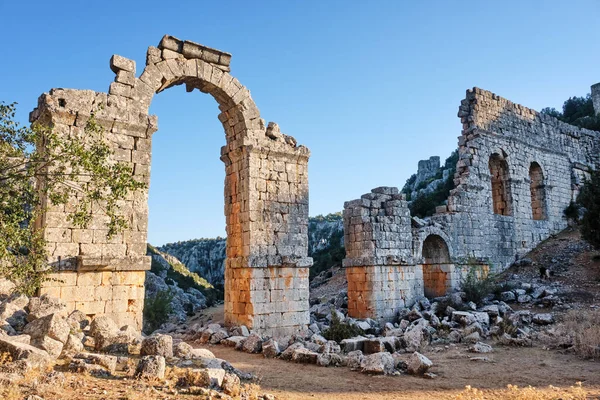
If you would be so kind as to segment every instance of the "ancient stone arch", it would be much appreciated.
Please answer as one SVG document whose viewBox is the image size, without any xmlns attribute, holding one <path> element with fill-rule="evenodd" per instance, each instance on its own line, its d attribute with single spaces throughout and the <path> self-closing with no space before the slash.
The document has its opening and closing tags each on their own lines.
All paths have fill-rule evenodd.
<svg viewBox="0 0 600 400">
<path fill-rule="evenodd" d="M 503 215 L 507 216 L 512 215 L 512 203 L 509 171 L 508 164 L 504 156 L 494 152 L 489 159 L 489 170 L 491 178 L 491 192 L 494 214 Z"/>
<path fill-rule="evenodd" d="M 540 165 L 535 161 L 530 164 L 529 172 L 530 188 L 531 200 L 532 218 L 535 220 L 543 220 L 547 219 L 546 208 L 546 194 L 543 171 Z"/>
<path fill-rule="evenodd" d="M 147 114 L 153 95 L 173 86 L 185 84 L 187 91 L 199 90 L 214 97 L 218 104 L 227 144 L 221 148 L 220 156 L 225 165 L 226 176 L 224 193 L 227 236 L 225 291 L 225 319 L 229 324 L 242 324 L 268 334 L 277 335 L 290 334 L 308 325 L 308 268 L 313 262 L 307 257 L 308 203 L 307 165 L 310 154 L 306 147 L 298 146 L 295 139 L 281 133 L 276 123 L 265 123 L 247 89 L 230 73 L 231 54 L 165 35 L 157 47 L 148 47 L 144 71 L 137 78 L 135 62 L 117 55 L 111 58 L 110 66 L 116 76 L 107 94 L 84 90 L 54 89 L 42 96 L 30 119 L 51 125 L 59 132 L 67 134 L 82 127 L 92 113 L 105 129 L 107 138 L 114 144 L 114 160 L 130 164 L 137 178 L 149 184 L 152 135 L 158 129 L 157 117 Z M 109 241 L 102 235 L 105 216 L 98 211 L 89 229 L 78 229 L 66 222 L 66 209 L 50 208 L 43 220 L 44 232 L 50 248 L 51 261 L 59 271 L 53 277 L 59 280 L 48 283 L 41 291 L 64 299 L 71 308 L 77 308 L 90 315 L 109 314 L 120 323 L 141 326 L 144 272 L 150 265 L 146 252 L 148 209 L 148 190 L 139 190 L 122 207 L 130 222 L 129 230 Z"/>
<path fill-rule="evenodd" d="M 449 284 L 452 280 L 451 275 L 453 271 L 453 266 L 451 266 L 450 255 L 446 241 L 440 235 L 431 234 L 422 242 L 422 246 L 423 264 L 422 263 L 424 292 L 425 296 L 432 298 L 445 295 L 449 288 Z"/>
</svg>

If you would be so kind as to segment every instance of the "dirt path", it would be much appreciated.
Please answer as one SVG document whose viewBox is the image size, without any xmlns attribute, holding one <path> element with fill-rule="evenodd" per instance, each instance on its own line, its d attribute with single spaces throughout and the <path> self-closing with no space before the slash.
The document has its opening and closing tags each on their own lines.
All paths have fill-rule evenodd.
<svg viewBox="0 0 600 400">
<path fill-rule="evenodd" d="M 439 376 L 432 380 L 403 375 L 393 377 L 371 376 L 352 371 L 347 368 L 325 368 L 312 365 L 302 365 L 275 359 L 266 359 L 259 355 L 246 354 L 223 346 L 208 346 L 217 357 L 228 360 L 237 368 L 254 373 L 259 379 L 263 391 L 275 394 L 277 398 L 294 400 L 307 399 L 342 399 L 346 400 L 371 399 L 449 399 L 461 392 L 468 385 L 486 390 L 489 395 L 497 395 L 502 398 L 501 392 L 509 384 L 525 387 L 529 385 L 540 388 L 546 388 L 550 385 L 562 388 L 568 388 L 580 381 L 594 399 L 600 399 L 600 362 L 582 360 L 574 356 L 561 354 L 555 351 L 547 351 L 537 348 L 515 348 L 497 347 L 495 353 L 489 357 L 493 362 L 469 361 L 470 354 L 461 349 L 452 349 L 437 353 L 425 353 L 435 363 L 432 371 Z"/>
</svg>

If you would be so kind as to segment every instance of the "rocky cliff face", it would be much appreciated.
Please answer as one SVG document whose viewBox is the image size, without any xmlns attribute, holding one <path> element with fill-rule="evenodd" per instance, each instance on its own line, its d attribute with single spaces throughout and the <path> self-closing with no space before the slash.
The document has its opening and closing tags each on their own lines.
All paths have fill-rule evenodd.
<svg viewBox="0 0 600 400">
<path fill-rule="evenodd" d="M 204 278 L 214 286 L 224 286 L 224 265 L 226 245 L 226 238 L 217 238 L 215 239 L 197 239 L 167 244 L 159 248 L 160 251 L 167 253 L 175 257 L 179 260 L 191 271 L 196 273 Z"/>
<path fill-rule="evenodd" d="M 222 238 L 214 239 L 197 239 L 167 244 L 157 249 L 175 257 L 191 271 L 196 273 L 216 287 L 224 286 L 224 278 L 226 239 Z M 331 252 L 343 253 L 343 222 L 341 212 L 324 216 L 310 217 L 309 222 L 309 256 L 314 257 L 316 266 L 322 261 L 326 264 L 333 263 L 326 268 L 333 266 L 336 261 L 336 256 L 330 259 L 324 255 Z"/>
</svg>

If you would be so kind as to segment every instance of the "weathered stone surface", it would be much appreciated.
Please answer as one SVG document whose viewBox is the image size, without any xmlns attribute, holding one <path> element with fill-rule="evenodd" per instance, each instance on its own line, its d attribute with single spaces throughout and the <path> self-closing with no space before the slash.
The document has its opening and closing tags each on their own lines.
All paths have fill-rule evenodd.
<svg viewBox="0 0 600 400">
<path fill-rule="evenodd" d="M 52 358 L 58 358 L 61 354 L 64 346 L 62 342 L 54 339 L 48 336 L 44 336 L 36 339 L 31 343 L 35 346 L 41 349 L 46 351 Z"/>
<path fill-rule="evenodd" d="M 109 355 L 90 353 L 81 352 L 74 355 L 73 359 L 79 359 L 83 360 L 88 364 L 99 365 L 107 369 L 110 374 L 114 374 L 117 368 L 117 357 Z"/>
<path fill-rule="evenodd" d="M 281 353 L 280 358 L 284 360 L 292 360 L 292 357 L 295 351 L 304 347 L 302 343 L 294 343 L 289 346 Z"/>
<path fill-rule="evenodd" d="M 155 355 L 162 356 L 166 358 L 173 357 L 173 341 L 172 337 L 168 335 L 158 334 L 154 334 L 154 335 L 144 338 L 141 345 L 140 353 L 142 356 L 149 355 Z"/>
<path fill-rule="evenodd" d="M 24 343 L 10 340 L 6 338 L 0 338 L 0 353 L 5 352 L 9 353 L 14 361 L 20 360 L 24 360 L 29 368 L 42 368 L 52 362 L 52 357 L 45 351 Z"/>
<path fill-rule="evenodd" d="M 532 322 L 539 325 L 548 325 L 554 323 L 555 319 L 554 320 L 554 315 L 550 313 L 540 313 L 538 314 L 534 314 L 532 318 Z"/>
<path fill-rule="evenodd" d="M 166 366 L 165 358 L 161 356 L 148 355 L 141 358 L 139 362 L 135 372 L 135 376 L 141 378 L 153 378 L 164 379 Z"/>
<path fill-rule="evenodd" d="M 493 351 L 493 347 L 485 343 L 479 342 L 478 342 L 468 348 L 470 352 L 479 353 L 489 353 Z"/>
<path fill-rule="evenodd" d="M 187 343 L 184 342 L 180 342 L 173 346 L 173 353 L 175 357 L 186 359 L 192 358 L 193 347 Z"/>
<path fill-rule="evenodd" d="M 271 338 L 262 344 L 262 351 L 263 355 L 267 358 L 274 358 L 278 356 L 281 352 L 277 341 Z"/>
<path fill-rule="evenodd" d="M 312 364 L 317 364 L 317 359 L 319 354 L 315 352 L 305 348 L 298 348 L 293 351 L 291 359 L 295 362 L 299 363 Z"/>
<path fill-rule="evenodd" d="M 262 347 L 262 339 L 259 335 L 255 334 L 251 334 L 249 337 L 244 340 L 242 347 L 243 351 L 247 352 L 248 353 L 258 353 L 261 351 Z"/>
<path fill-rule="evenodd" d="M 4 278 L 0 278 L 0 301 L 4 301 L 5 300 L 12 295 L 16 287 L 14 283 L 9 280 Z"/>
<path fill-rule="evenodd" d="M 365 373 L 376 374 L 390 374 L 394 372 L 394 360 L 391 354 L 387 352 L 379 352 L 368 355 L 362 359 L 361 364 L 361 371 Z"/>
<path fill-rule="evenodd" d="M 66 304 L 59 299 L 51 296 L 43 295 L 44 296 L 30 298 L 27 308 L 28 312 L 27 320 L 31 322 L 36 319 L 47 316 L 51 314 L 54 314 L 62 316 L 66 316 Z"/>
<path fill-rule="evenodd" d="M 363 355 L 362 351 L 358 350 L 356 350 L 348 353 L 346 359 L 346 364 L 349 368 L 354 370 L 362 368 L 361 367 L 362 363 L 365 356 Z"/>
<path fill-rule="evenodd" d="M 42 338 L 48 336 L 53 339 L 57 340 L 64 344 L 67 340 L 70 332 L 70 327 L 65 318 L 57 314 L 52 314 L 36 319 L 28 324 L 23 331 L 24 333 L 30 335 L 33 339 Z"/>
<path fill-rule="evenodd" d="M 415 375 L 421 375 L 427 372 L 434 364 L 426 357 L 418 352 L 414 352 L 410 357 L 407 364 L 407 369 L 408 373 Z"/>
</svg>

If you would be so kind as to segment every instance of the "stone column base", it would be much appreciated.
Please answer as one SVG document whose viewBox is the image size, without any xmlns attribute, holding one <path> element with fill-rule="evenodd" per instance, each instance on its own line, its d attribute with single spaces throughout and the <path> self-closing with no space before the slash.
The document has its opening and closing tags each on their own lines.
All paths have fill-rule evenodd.
<svg viewBox="0 0 600 400">
<path fill-rule="evenodd" d="M 66 303 L 68 312 L 78 310 L 93 318 L 98 315 L 105 314 L 112 318 L 119 327 L 129 325 L 138 330 L 142 330 L 143 316 L 145 271 L 63 271 L 49 274 L 49 280 L 44 282 L 40 290 L 40 295 L 46 295 L 58 298 Z"/>
<path fill-rule="evenodd" d="M 379 266 L 346 267 L 346 273 L 348 284 L 348 313 L 351 318 L 370 318 L 389 321 L 394 319 L 399 309 L 411 306 L 417 297 L 423 295 L 423 276 L 421 266 L 409 265 L 387 265 Z"/>
<path fill-rule="evenodd" d="M 225 273 L 225 322 L 229 325 L 244 325 L 262 334 L 278 337 L 294 334 L 306 328 L 310 322 L 309 307 L 309 269 L 297 267 L 271 267 L 263 268 L 253 267 L 237 268 L 227 267 Z"/>
</svg>

